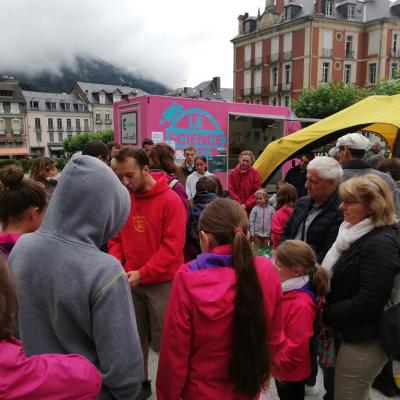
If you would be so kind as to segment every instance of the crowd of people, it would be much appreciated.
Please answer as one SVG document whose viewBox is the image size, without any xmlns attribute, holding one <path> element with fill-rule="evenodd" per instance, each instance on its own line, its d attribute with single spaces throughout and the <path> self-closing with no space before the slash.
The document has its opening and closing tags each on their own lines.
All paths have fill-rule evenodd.
<svg viewBox="0 0 400 400">
<path fill-rule="evenodd" d="M 53 160 L 42 157 L 34 161 L 30 179 L 14 164 L 0 170 L 0 301 L 1 397 L 7 399 L 149 399 L 153 390 L 148 368 L 150 348 L 160 354 L 155 389 L 159 400 L 244 399 L 269 399 L 268 387 L 273 377 L 281 400 L 300 400 L 314 388 L 319 365 L 324 375 L 325 400 L 367 400 L 372 384 L 388 394 L 396 392 L 388 350 L 381 340 L 382 316 L 400 269 L 400 236 L 397 217 L 400 213 L 400 159 L 381 159 L 375 168 L 364 159 L 370 142 L 358 132 L 341 137 L 337 142 L 338 158 L 308 154 L 300 156 L 300 162 L 277 185 L 276 195 L 269 196 L 253 163 L 255 155 L 247 150 L 240 153 L 238 165 L 229 173 L 229 186 L 224 189 L 218 176 L 208 171 L 206 158 L 190 146 L 184 149 L 184 161 L 176 163 L 174 150 L 167 144 L 144 140 L 142 148 L 122 147 L 115 143 L 90 142 L 58 173 Z M 259 256 L 260 247 L 272 247 L 273 257 Z"/>
</svg>

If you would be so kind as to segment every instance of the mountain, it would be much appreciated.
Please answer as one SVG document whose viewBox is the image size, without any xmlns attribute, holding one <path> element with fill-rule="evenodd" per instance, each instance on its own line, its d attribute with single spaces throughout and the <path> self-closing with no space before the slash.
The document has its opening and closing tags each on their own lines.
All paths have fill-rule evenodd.
<svg viewBox="0 0 400 400">
<path fill-rule="evenodd" d="M 15 73 L 11 71 L 6 71 L 0 75 L 7 76 L 11 75 L 20 82 L 20 85 L 23 90 L 32 90 L 64 93 L 69 93 L 74 83 L 78 81 L 105 84 L 124 85 L 140 89 L 151 94 L 165 94 L 169 89 L 164 85 L 155 81 L 140 78 L 129 72 L 104 61 L 92 59 L 77 58 L 76 63 L 77 69 L 63 68 L 60 75 L 56 75 L 49 73 L 43 73 L 32 76 L 28 73 Z"/>
</svg>

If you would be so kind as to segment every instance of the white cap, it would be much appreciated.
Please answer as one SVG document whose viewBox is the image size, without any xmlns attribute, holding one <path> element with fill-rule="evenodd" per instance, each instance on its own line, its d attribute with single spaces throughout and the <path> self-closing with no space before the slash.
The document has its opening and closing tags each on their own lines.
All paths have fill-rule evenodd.
<svg viewBox="0 0 400 400">
<path fill-rule="evenodd" d="M 339 138 L 336 144 L 336 147 L 346 147 L 352 149 L 367 150 L 370 146 L 370 141 L 360 133 L 349 133 Z"/>
</svg>

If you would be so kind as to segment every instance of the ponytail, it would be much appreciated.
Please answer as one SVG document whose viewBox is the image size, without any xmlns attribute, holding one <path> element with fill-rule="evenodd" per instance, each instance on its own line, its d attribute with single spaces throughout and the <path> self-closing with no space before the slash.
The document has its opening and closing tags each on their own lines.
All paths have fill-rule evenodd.
<svg viewBox="0 0 400 400">
<path fill-rule="evenodd" d="M 232 200 L 219 198 L 211 202 L 203 212 L 200 218 L 199 225 L 199 230 L 212 234 L 218 245 L 231 244 L 233 248 L 232 255 L 234 268 L 236 272 L 236 296 L 234 300 L 232 348 L 232 355 L 228 369 L 229 375 L 235 386 L 235 392 L 240 396 L 254 398 L 264 387 L 270 374 L 270 362 L 269 353 L 266 345 L 267 331 L 263 294 L 255 267 L 254 258 L 250 244 L 246 237 L 249 227 L 247 215 L 243 208 L 236 202 Z"/>
<path fill-rule="evenodd" d="M 236 392 L 245 397 L 253 398 L 258 394 L 265 384 L 270 374 L 270 363 L 268 350 L 266 346 L 266 322 L 263 295 L 254 264 L 254 258 L 250 244 L 243 232 L 236 232 L 233 242 L 233 266 L 236 272 L 237 280 L 237 290 L 234 305 L 233 351 L 229 366 L 229 375 L 235 383 Z"/>
<path fill-rule="evenodd" d="M 315 265 L 314 269 L 309 273 L 311 285 L 315 293 L 318 298 L 325 298 L 329 290 L 329 286 L 330 280 L 328 272 L 321 266 Z"/>
</svg>

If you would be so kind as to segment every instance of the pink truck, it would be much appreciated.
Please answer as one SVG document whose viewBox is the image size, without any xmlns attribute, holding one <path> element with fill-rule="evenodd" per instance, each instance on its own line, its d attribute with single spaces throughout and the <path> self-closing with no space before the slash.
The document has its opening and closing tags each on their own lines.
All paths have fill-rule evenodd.
<svg viewBox="0 0 400 400">
<path fill-rule="evenodd" d="M 227 186 L 227 172 L 237 165 L 240 152 L 244 150 L 251 150 L 257 158 L 270 142 L 300 129 L 300 124 L 290 109 L 286 107 L 227 102 L 202 99 L 192 99 L 154 95 L 145 95 L 114 103 L 113 110 L 114 137 L 116 142 L 140 147 L 143 140 L 147 138 L 151 139 L 155 142 L 166 142 L 175 149 L 177 159 L 183 159 L 183 149 L 189 146 L 195 147 L 199 155 L 207 156 L 209 171 L 219 176 L 223 185 Z M 275 179 L 281 178 L 279 172 Z"/>
</svg>

